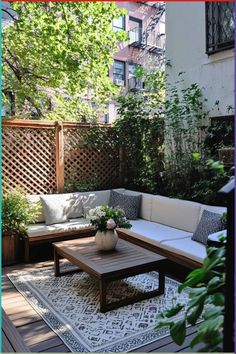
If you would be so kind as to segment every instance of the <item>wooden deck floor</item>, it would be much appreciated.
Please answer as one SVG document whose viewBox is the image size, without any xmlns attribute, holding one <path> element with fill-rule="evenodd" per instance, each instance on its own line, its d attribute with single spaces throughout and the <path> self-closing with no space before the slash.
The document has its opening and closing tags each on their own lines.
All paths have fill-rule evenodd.
<svg viewBox="0 0 236 354">
<path fill-rule="evenodd" d="M 56 334 L 48 326 L 25 299 L 16 289 L 6 275 L 9 272 L 14 269 L 19 270 L 25 269 L 40 268 L 48 266 L 52 264 L 52 261 L 48 261 L 25 265 L 19 265 L 12 267 L 7 267 L 3 268 L 2 277 L 2 306 L 8 316 L 13 323 L 22 338 L 24 342 L 31 352 L 60 352 L 65 353 L 70 351 Z M 178 346 L 173 342 L 170 336 L 164 338 L 135 350 L 135 352 L 189 352 L 194 351 L 189 348 L 189 345 L 196 331 L 196 327 L 190 327 L 187 332 L 187 338 L 184 345 Z M 198 348 L 194 348 L 195 353 Z"/>
</svg>

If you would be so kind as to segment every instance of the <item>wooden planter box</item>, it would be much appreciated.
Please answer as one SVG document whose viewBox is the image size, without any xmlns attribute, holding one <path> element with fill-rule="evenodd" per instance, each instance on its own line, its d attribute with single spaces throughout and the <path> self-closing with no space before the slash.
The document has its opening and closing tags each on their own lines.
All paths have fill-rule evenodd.
<svg viewBox="0 0 236 354">
<path fill-rule="evenodd" d="M 19 260 L 20 244 L 20 240 L 18 236 L 5 235 L 3 236 L 2 237 L 2 264 L 3 266 L 16 264 Z"/>
<path fill-rule="evenodd" d="M 224 164 L 226 166 L 233 166 L 234 164 L 234 147 L 225 147 L 227 148 L 222 148 L 218 150 L 219 158 L 220 162 Z"/>
</svg>

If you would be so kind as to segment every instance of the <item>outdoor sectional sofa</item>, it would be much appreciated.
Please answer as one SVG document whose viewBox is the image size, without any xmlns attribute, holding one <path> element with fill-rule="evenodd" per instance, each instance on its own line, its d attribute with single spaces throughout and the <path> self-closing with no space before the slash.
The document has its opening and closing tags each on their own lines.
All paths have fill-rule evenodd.
<svg viewBox="0 0 236 354">
<path fill-rule="evenodd" d="M 190 268 L 195 268 L 201 265 L 206 255 L 206 246 L 200 242 L 194 241 L 191 238 L 196 229 L 204 209 L 220 214 L 226 211 L 227 208 L 205 205 L 194 202 L 127 190 L 123 189 L 115 189 L 115 191 L 129 195 L 142 195 L 139 216 L 138 220 L 130 220 L 132 227 L 131 229 L 117 229 L 120 237 L 164 256 L 173 261 Z M 104 191 L 83 192 L 49 195 L 47 197 L 51 198 L 52 203 L 56 203 L 58 207 L 66 205 L 68 215 L 72 217 L 68 221 L 47 226 L 45 223 L 45 217 L 41 209 L 38 219 L 38 222 L 28 227 L 28 236 L 25 240 L 25 261 L 29 261 L 29 254 L 30 246 L 45 242 L 94 235 L 94 230 L 84 216 L 88 210 L 100 205 L 108 205 L 110 196 L 110 190 L 102 190 Z M 30 195 L 29 200 L 33 203 L 40 202 L 41 199 L 39 195 Z"/>
</svg>

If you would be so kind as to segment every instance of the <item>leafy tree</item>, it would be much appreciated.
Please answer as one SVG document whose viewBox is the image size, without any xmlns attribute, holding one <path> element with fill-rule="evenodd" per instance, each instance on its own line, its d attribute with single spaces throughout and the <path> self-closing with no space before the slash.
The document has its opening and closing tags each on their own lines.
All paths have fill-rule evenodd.
<svg viewBox="0 0 236 354">
<path fill-rule="evenodd" d="M 22 114 L 32 116 L 32 112 L 37 118 L 66 119 L 85 119 L 92 116 L 92 108 L 96 107 L 98 111 L 105 107 L 105 103 L 117 90 L 108 77 L 108 71 L 113 62 L 113 55 L 116 50 L 118 41 L 126 39 L 125 32 L 113 32 L 112 27 L 112 20 L 124 14 L 125 10 L 117 8 L 116 4 L 112 2 L 56 2 L 26 3 L 19 2 L 11 4 L 17 15 L 13 24 L 7 27 L 3 31 L 3 92 L 14 92 L 16 115 Z"/>
<path fill-rule="evenodd" d="M 164 124 L 163 119 L 164 101 L 165 97 L 164 90 L 165 76 L 164 71 L 159 69 L 147 70 L 145 68 L 138 66 L 135 73 L 136 77 L 144 79 L 146 89 L 142 92 L 138 92 L 134 94 L 130 93 L 125 96 L 121 96 L 118 100 L 119 104 L 119 110 L 118 108 L 119 118 L 115 123 L 115 127 L 119 140 L 120 145 L 122 145 L 125 153 L 125 176 L 124 180 L 125 184 L 128 188 L 142 190 L 142 191 L 154 193 L 160 185 L 160 176 L 159 172 L 163 170 L 163 144 L 164 140 L 163 133 Z"/>
</svg>

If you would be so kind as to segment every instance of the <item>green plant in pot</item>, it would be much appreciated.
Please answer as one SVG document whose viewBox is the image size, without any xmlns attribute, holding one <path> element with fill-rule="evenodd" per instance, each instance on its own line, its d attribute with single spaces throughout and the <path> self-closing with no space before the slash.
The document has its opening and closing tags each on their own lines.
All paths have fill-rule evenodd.
<svg viewBox="0 0 236 354">
<path fill-rule="evenodd" d="M 21 190 L 13 189 L 4 194 L 2 198 L 2 261 L 3 265 L 8 265 L 16 263 L 19 257 L 20 240 L 27 235 L 27 226 L 35 221 L 38 211 L 39 206 L 36 204 L 30 204 L 25 194 Z"/>
</svg>

